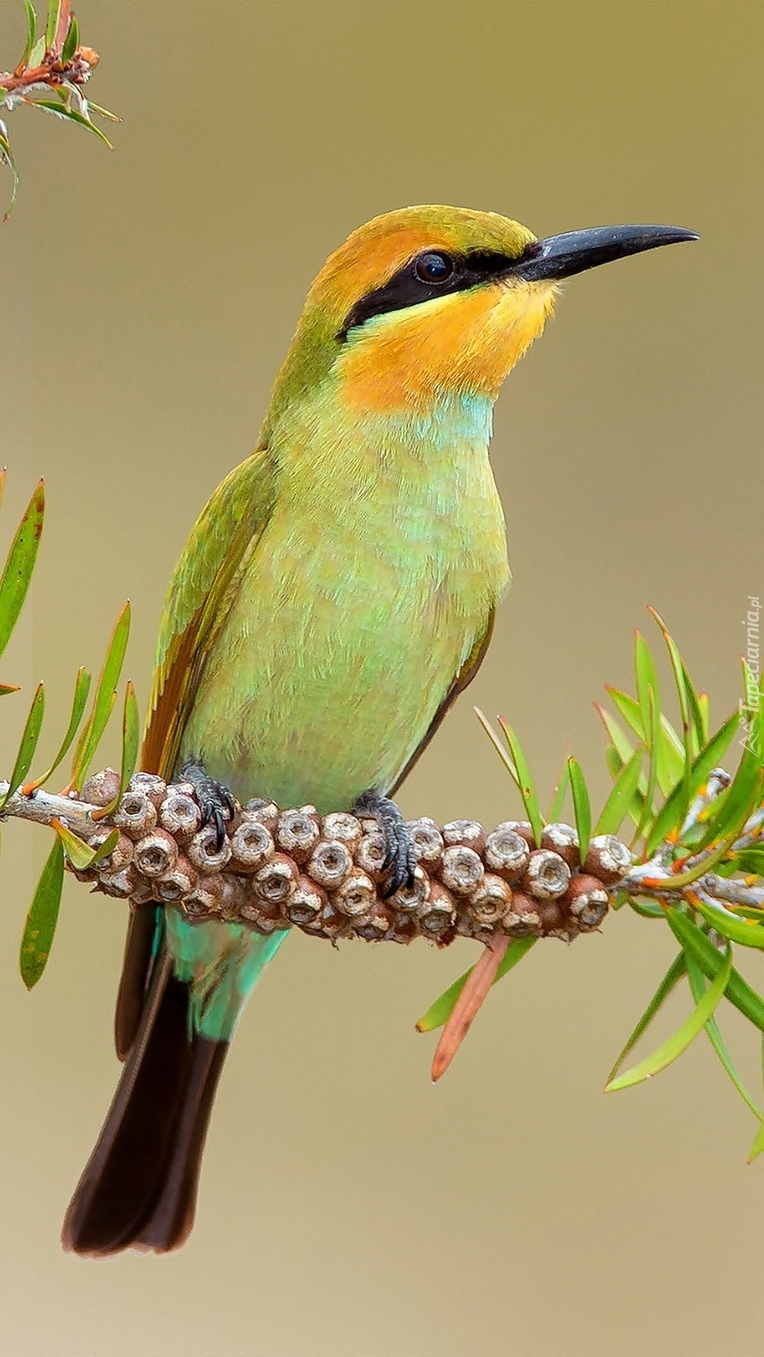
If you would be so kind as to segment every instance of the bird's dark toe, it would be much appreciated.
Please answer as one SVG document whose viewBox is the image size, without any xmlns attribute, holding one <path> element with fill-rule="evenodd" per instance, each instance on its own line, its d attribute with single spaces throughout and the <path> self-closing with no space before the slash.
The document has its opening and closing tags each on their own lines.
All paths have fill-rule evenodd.
<svg viewBox="0 0 764 1357">
<path fill-rule="evenodd" d="M 382 865 L 386 876 L 384 887 L 380 892 L 383 898 L 388 898 L 403 886 L 413 887 L 416 862 L 413 841 L 407 826 L 397 805 L 394 801 L 371 789 L 359 798 L 353 809 L 356 814 L 370 815 L 377 820 L 385 840 L 385 854 Z"/>
<path fill-rule="evenodd" d="M 235 813 L 235 803 L 229 788 L 209 776 L 200 762 L 190 759 L 185 762 L 181 769 L 181 776 L 193 786 L 201 812 L 201 823 L 203 827 L 210 823 L 214 826 L 216 837 L 216 846 L 219 850 L 225 838 L 225 821 L 232 819 Z"/>
</svg>

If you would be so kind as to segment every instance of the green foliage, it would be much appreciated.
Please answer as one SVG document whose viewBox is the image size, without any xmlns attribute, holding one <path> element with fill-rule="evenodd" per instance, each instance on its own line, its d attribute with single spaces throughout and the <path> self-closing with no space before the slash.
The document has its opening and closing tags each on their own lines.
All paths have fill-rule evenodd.
<svg viewBox="0 0 764 1357">
<path fill-rule="evenodd" d="M 630 1087 L 667 1068 L 703 1030 L 732 1083 L 760 1124 L 751 1152 L 751 1160 L 764 1151 L 763 1115 L 741 1080 L 721 1032 L 715 1011 L 723 998 L 734 1005 L 760 1034 L 764 1031 L 764 999 L 745 981 L 733 964 L 735 946 L 764 950 L 764 694 L 744 665 L 744 689 L 750 717 L 739 762 L 732 778 L 719 766 L 743 724 L 737 710 L 712 733 L 707 695 L 696 690 L 677 646 L 659 615 L 651 609 L 667 650 L 679 713 L 679 729 L 663 710 L 656 664 L 648 643 L 639 632 L 634 640 L 635 695 L 607 687 L 614 713 L 596 705 L 606 733 L 606 762 L 614 784 L 594 827 L 597 834 L 617 834 L 624 821 L 631 825 L 634 866 L 628 878 L 612 890 L 614 908 L 628 904 L 638 916 L 668 926 L 681 948 L 630 1035 L 608 1078 L 607 1092 Z M 503 719 L 498 720 L 509 750 L 482 714 L 477 715 L 515 783 L 538 843 L 541 831 L 537 797 L 527 761 L 514 731 Z M 691 1013 L 668 1039 L 626 1073 L 618 1074 L 625 1059 L 650 1026 L 671 992 L 686 979 L 692 1004 Z M 584 860 L 591 829 L 590 799 L 582 769 L 570 756 L 552 803 L 551 819 L 561 817 L 568 791 Z M 447 1023 L 469 971 L 437 999 L 417 1026 L 424 1031 Z M 527 952 L 512 943 L 508 952 L 515 966 Z"/>
<path fill-rule="evenodd" d="M 25 984 L 29 990 L 38 982 L 46 966 L 56 927 L 63 885 L 64 861 L 64 852 L 61 840 L 57 838 L 52 848 L 38 883 L 25 925 L 20 950 L 20 971 Z"/>
<path fill-rule="evenodd" d="M 83 91 L 98 60 L 97 54 L 81 45 L 78 21 L 71 11 L 71 0 L 48 0 L 44 30 L 38 36 L 36 12 L 29 0 L 24 0 L 27 25 L 27 36 L 23 54 L 15 69 L 0 73 L 0 106 L 11 111 L 20 104 L 33 107 L 86 128 L 113 150 L 111 143 L 93 120 L 93 114 L 115 121 L 120 121 L 115 115 L 88 100 Z M 0 120 L 0 163 L 9 167 L 12 174 L 12 196 L 3 220 L 8 220 L 16 200 L 19 178 L 11 148 L 6 124 Z"/>
<path fill-rule="evenodd" d="M 42 730 L 45 701 L 43 683 L 38 685 L 24 723 L 10 779 L 0 793 L 0 813 L 18 790 L 29 796 L 49 781 L 78 736 L 70 786 L 80 788 L 106 729 L 115 701 L 129 633 L 130 609 L 126 603 L 118 618 L 105 655 L 89 716 L 82 726 L 91 684 L 91 674 L 82 667 L 77 672 L 69 722 L 52 762 L 43 773 L 27 780 L 35 758 Z M 64 861 L 81 871 L 111 852 L 118 837 L 116 831 L 96 851 L 88 847 L 60 821 L 52 821 L 57 840 L 43 869 L 25 925 L 20 957 L 22 977 L 29 988 L 36 984 L 44 970 L 53 942 L 61 894 Z M 24 606 L 44 526 L 44 492 L 40 481 L 21 520 L 10 547 L 0 581 L 0 655 L 4 651 Z M 121 784 L 126 786 L 137 764 L 140 728 L 134 687 L 128 682 L 125 692 L 122 727 Z M 14 685 L 0 685 L 0 694 L 19 691 Z M 0 473 L 0 504 L 3 495 L 5 472 Z"/>
</svg>

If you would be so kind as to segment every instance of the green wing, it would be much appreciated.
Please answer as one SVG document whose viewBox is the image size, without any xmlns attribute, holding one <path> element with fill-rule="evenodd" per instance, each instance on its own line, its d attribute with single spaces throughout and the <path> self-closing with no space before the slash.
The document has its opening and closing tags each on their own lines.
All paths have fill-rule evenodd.
<svg viewBox="0 0 764 1357">
<path fill-rule="evenodd" d="M 242 574 L 270 517 L 276 497 L 277 466 L 266 447 L 259 450 L 231 472 L 212 495 L 193 528 L 170 583 L 160 627 L 151 701 L 145 729 L 141 768 L 169 778 L 174 774 L 180 742 L 207 658 L 237 592 Z M 156 950 L 156 911 L 151 904 L 132 908 L 115 1014 L 115 1042 L 119 1058 L 126 1059 L 135 1038 Z"/>
<path fill-rule="evenodd" d="M 174 773 L 179 744 L 207 658 L 237 592 L 242 575 L 274 508 L 278 470 L 268 449 L 260 449 L 231 472 L 212 495 L 193 528 L 170 583 L 160 627 L 150 708 L 147 720 L 142 755 L 142 769 L 170 777 Z"/>
</svg>

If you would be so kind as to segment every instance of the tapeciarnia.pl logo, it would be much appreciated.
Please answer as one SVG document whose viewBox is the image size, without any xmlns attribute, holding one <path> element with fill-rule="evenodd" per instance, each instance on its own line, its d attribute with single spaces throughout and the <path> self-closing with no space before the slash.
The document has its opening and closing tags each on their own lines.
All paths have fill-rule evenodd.
<svg viewBox="0 0 764 1357">
<path fill-rule="evenodd" d="M 742 624 L 746 629 L 746 640 L 745 697 L 739 700 L 740 721 L 745 733 L 739 742 L 740 745 L 757 753 L 754 728 L 760 702 L 760 636 L 759 619 L 761 610 L 760 599 L 756 596 L 748 596 L 748 609 Z"/>
</svg>

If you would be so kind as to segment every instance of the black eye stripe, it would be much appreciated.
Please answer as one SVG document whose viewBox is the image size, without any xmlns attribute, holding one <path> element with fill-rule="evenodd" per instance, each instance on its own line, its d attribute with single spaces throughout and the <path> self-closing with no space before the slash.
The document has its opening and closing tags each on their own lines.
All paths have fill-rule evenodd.
<svg viewBox="0 0 764 1357">
<path fill-rule="evenodd" d="M 435 250 L 421 252 L 378 289 L 371 292 L 354 305 L 347 317 L 338 338 L 344 341 L 349 331 L 375 316 L 414 306 L 447 294 L 468 289 L 509 274 L 518 260 L 498 252 L 474 252 L 460 258 Z M 442 279 L 437 281 L 426 276 L 428 271 L 425 261 L 437 259 L 447 261 L 452 267 L 450 273 L 446 270 Z"/>
</svg>

